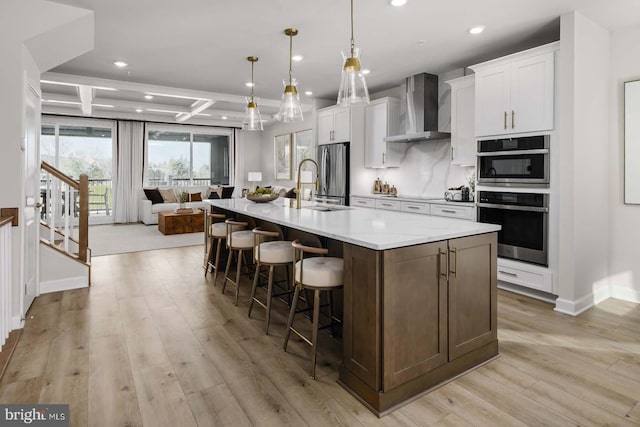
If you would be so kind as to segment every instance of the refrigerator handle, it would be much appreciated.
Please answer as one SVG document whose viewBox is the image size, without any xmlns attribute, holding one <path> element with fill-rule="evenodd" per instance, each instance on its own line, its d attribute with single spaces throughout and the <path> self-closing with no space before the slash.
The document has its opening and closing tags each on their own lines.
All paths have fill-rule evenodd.
<svg viewBox="0 0 640 427">
<path fill-rule="evenodd" d="M 324 185 L 323 193 L 326 194 L 329 192 L 330 176 L 331 172 L 330 167 L 331 162 L 329 149 L 325 146 L 325 170 L 324 181 L 323 185 Z"/>
</svg>

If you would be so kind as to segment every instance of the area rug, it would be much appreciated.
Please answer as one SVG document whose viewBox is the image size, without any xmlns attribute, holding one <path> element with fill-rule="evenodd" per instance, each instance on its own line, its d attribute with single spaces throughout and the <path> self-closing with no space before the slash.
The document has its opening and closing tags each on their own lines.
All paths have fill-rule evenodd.
<svg viewBox="0 0 640 427">
<path fill-rule="evenodd" d="M 157 225 L 132 224 L 111 224 L 109 225 L 97 225 L 89 227 L 89 246 L 92 252 L 92 256 L 98 256 L 134 252 L 187 246 L 202 245 L 204 237 L 202 232 L 171 235 L 164 235 L 159 231 Z"/>
</svg>

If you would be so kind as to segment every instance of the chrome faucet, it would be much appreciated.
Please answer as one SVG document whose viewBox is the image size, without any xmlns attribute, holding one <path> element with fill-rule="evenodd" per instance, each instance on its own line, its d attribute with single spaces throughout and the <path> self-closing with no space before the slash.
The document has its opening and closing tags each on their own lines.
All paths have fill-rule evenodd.
<svg viewBox="0 0 640 427">
<path fill-rule="evenodd" d="M 316 178 L 315 180 L 316 192 L 319 191 L 319 166 L 317 162 L 309 158 L 305 158 L 299 163 L 298 168 L 296 190 L 296 209 L 300 209 L 301 205 L 302 195 L 303 189 L 301 181 L 301 168 L 304 163 L 308 161 L 313 163 L 316 168 Z"/>
</svg>

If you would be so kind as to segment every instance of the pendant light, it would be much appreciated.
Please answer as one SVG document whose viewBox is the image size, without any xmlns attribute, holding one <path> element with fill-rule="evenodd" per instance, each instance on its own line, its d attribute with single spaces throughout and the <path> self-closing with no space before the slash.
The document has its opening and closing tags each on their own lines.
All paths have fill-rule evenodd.
<svg viewBox="0 0 640 427">
<path fill-rule="evenodd" d="M 243 130 L 254 131 L 263 131 L 263 125 L 257 103 L 254 97 L 254 63 L 260 59 L 254 56 L 250 56 L 246 58 L 251 64 L 251 94 L 250 98 L 246 98 L 247 102 L 247 106 L 245 110 L 245 116 L 243 120 L 242 127 Z"/>
<path fill-rule="evenodd" d="M 289 69 L 289 78 L 288 83 L 283 81 L 285 88 L 282 97 L 279 113 L 277 117 L 279 121 L 288 123 L 295 122 L 299 122 L 303 120 L 303 115 L 295 79 L 292 78 L 292 49 L 293 37 L 298 34 L 298 30 L 293 28 L 284 29 L 284 34 L 290 38 Z"/>
<path fill-rule="evenodd" d="M 370 99 L 364 75 L 361 70 L 360 58 L 361 54 L 361 50 L 355 47 L 354 37 L 353 0 L 351 0 L 351 34 L 350 57 L 348 57 L 342 52 L 344 63 L 341 79 L 341 83 L 338 95 L 337 105 L 348 106 L 355 103 L 369 103 Z"/>
</svg>

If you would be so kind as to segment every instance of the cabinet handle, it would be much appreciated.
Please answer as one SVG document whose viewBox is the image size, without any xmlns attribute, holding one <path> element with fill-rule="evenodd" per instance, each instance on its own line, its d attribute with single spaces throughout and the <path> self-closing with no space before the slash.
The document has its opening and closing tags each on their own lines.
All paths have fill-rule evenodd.
<svg viewBox="0 0 640 427">
<path fill-rule="evenodd" d="M 505 110 L 504 115 L 504 128 L 506 131 L 507 127 L 507 113 Z"/>
<path fill-rule="evenodd" d="M 518 277 L 519 276 L 515 273 L 513 273 L 505 271 L 499 270 L 499 273 L 510 276 L 514 277 Z"/>
<path fill-rule="evenodd" d="M 443 210 L 440 210 L 444 213 L 447 213 L 456 214 L 456 211 L 452 210 L 441 209 Z"/>
<path fill-rule="evenodd" d="M 364 201 L 357 201 L 357 203 L 362 204 L 366 204 L 366 202 Z"/>
<path fill-rule="evenodd" d="M 408 209 L 412 209 L 417 210 L 420 208 L 416 206 L 407 206 Z"/>
<path fill-rule="evenodd" d="M 380 205 L 387 207 L 391 207 L 392 205 L 387 203 L 383 203 Z"/>
<path fill-rule="evenodd" d="M 455 248 L 451 248 L 450 250 L 449 248 L 449 253 L 454 255 L 455 259 L 455 264 L 453 263 L 450 264 L 453 266 L 455 265 L 455 270 L 453 270 L 449 269 L 449 273 L 453 274 L 453 277 L 456 278 L 457 276 L 457 249 Z"/>
<path fill-rule="evenodd" d="M 385 153 L 382 153 L 382 164 L 385 164 Z"/>
<path fill-rule="evenodd" d="M 512 129 L 516 128 L 515 127 L 515 112 L 516 111 L 512 110 L 512 119 L 511 117 L 512 125 Z"/>
<path fill-rule="evenodd" d="M 445 278 L 446 279 L 448 275 L 449 265 L 448 257 L 446 251 L 443 252 L 439 247 L 438 251 L 439 263 L 440 271 L 439 275 Z M 442 268 L 442 259 L 444 259 L 444 268 Z"/>
<path fill-rule="evenodd" d="M 451 150 L 451 161 L 455 160 L 454 159 L 454 148 L 452 145 Z"/>
</svg>

